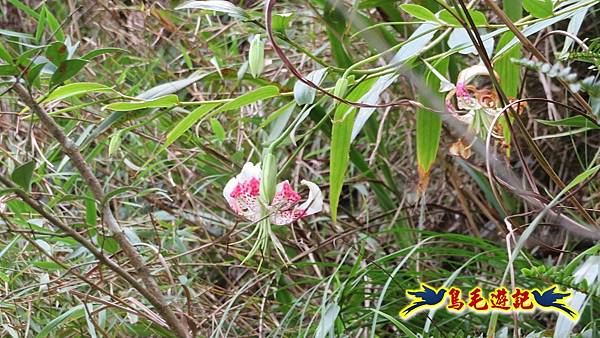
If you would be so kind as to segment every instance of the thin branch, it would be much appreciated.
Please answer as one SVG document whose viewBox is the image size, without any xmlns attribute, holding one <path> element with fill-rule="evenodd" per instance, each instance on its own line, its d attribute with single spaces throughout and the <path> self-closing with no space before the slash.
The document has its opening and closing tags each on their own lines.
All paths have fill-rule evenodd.
<svg viewBox="0 0 600 338">
<path fill-rule="evenodd" d="M 141 288 L 152 297 L 145 296 L 156 308 L 163 318 L 176 333 L 180 337 L 185 338 L 190 336 L 185 324 L 176 317 L 174 312 L 169 307 L 156 281 L 151 277 L 150 272 L 143 259 L 129 240 L 115 218 L 108 204 L 104 202 L 102 208 L 103 221 L 108 226 L 112 233 L 112 235 L 131 262 L 137 273 L 143 281 L 145 288 Z M 95 199 L 100 202 L 103 202 L 105 198 L 101 184 L 92 171 L 91 167 L 86 163 L 84 158 L 75 143 L 66 136 L 62 129 L 54 120 L 33 98 L 29 91 L 20 83 L 16 83 L 13 88 L 14 90 L 29 108 L 38 116 L 40 120 L 50 133 L 59 143 L 62 149 L 70 159 L 79 172 L 91 191 Z"/>
</svg>

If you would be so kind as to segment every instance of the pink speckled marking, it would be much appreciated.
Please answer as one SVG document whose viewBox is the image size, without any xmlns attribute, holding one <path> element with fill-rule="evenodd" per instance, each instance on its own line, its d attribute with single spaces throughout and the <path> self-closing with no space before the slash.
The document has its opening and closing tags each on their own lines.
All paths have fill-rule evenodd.
<svg viewBox="0 0 600 338">
<path fill-rule="evenodd" d="M 276 193 L 272 202 L 272 205 L 279 208 L 281 210 L 285 210 L 289 209 L 297 203 L 301 198 L 301 197 L 298 193 L 294 191 L 288 181 L 282 182 L 282 186 L 281 190 Z"/>
<path fill-rule="evenodd" d="M 456 95 L 459 97 L 468 97 L 470 96 L 465 84 L 463 83 L 457 83 L 456 88 Z"/>
<path fill-rule="evenodd" d="M 234 199 L 231 205 L 232 209 L 239 215 L 244 217 L 252 221 L 256 221 L 260 218 L 258 196 L 259 198 L 260 186 L 260 179 L 256 178 L 251 178 L 250 180 L 238 183 L 230 195 Z"/>
<path fill-rule="evenodd" d="M 295 209 L 294 206 L 300 201 L 301 197 L 296 191 L 295 192 L 288 181 L 283 181 L 280 190 L 276 194 L 271 204 L 272 215 L 271 216 L 271 221 L 275 224 L 281 225 L 290 223 L 304 216 L 306 212 L 303 210 Z"/>
</svg>

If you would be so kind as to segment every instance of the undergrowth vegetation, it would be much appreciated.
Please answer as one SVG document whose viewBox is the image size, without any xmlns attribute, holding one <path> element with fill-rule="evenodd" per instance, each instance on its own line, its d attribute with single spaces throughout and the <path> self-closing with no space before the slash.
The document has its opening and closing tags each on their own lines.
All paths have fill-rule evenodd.
<svg viewBox="0 0 600 338">
<path fill-rule="evenodd" d="M 598 0 L 426 0 L 413 2 L 388 0 L 75 1 L 0 0 L 0 337 L 599 337 L 600 299 L 600 110 Z M 412 301 L 406 291 L 419 289 L 421 282 L 436 288 L 461 289 L 465 300 L 470 289 L 545 290 L 552 286 L 572 294 L 566 304 L 580 315 L 575 322 L 564 313 L 541 311 L 521 313 L 427 310 L 402 319 L 400 313 Z"/>
</svg>

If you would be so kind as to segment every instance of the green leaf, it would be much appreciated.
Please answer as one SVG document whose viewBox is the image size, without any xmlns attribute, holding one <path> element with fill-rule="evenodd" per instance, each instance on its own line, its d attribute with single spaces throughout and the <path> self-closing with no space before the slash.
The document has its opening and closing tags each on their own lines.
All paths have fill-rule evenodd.
<svg viewBox="0 0 600 338">
<path fill-rule="evenodd" d="M 54 73 L 51 78 L 51 84 L 54 85 L 61 83 L 69 79 L 74 76 L 86 65 L 88 61 L 80 59 L 69 59 L 71 60 L 66 60 L 62 62 Z"/>
<path fill-rule="evenodd" d="M 90 60 L 98 56 L 105 54 L 123 52 L 128 52 L 127 50 L 120 48 L 115 48 L 110 47 L 106 48 L 102 48 L 89 52 L 82 57 L 82 59 L 86 60 Z"/>
<path fill-rule="evenodd" d="M 26 191 L 30 191 L 33 172 L 35 169 L 35 163 L 33 160 L 23 164 L 16 168 L 11 175 L 12 180 Z"/>
<path fill-rule="evenodd" d="M 214 108 L 220 104 L 214 103 L 206 104 L 199 107 L 194 110 L 177 124 L 169 133 L 166 140 L 164 145 L 161 147 L 161 151 L 168 147 L 174 142 L 190 128 L 190 127 Z"/>
<path fill-rule="evenodd" d="M 39 17 L 38 22 L 36 29 L 35 35 L 35 39 L 39 44 L 42 40 L 43 35 L 46 25 L 46 11 L 42 10 Z"/>
<path fill-rule="evenodd" d="M 560 195 L 561 195 L 567 192 L 573 188 L 577 185 L 581 183 L 591 176 L 596 175 L 597 173 L 600 169 L 600 165 L 591 168 L 587 170 L 580 174 L 576 177 L 561 191 Z"/>
<path fill-rule="evenodd" d="M 90 192 L 87 197 L 84 201 L 86 209 L 86 218 L 85 216 L 86 223 L 92 227 L 95 227 L 97 224 L 97 212 L 96 201 Z"/>
<path fill-rule="evenodd" d="M 19 71 L 18 68 L 12 65 L 0 65 L 0 76 L 14 76 L 18 75 Z"/>
<path fill-rule="evenodd" d="M 439 17 L 441 20 L 447 23 L 452 26 L 458 27 L 462 27 L 459 21 L 447 10 L 440 11 Z M 485 16 L 482 12 L 475 10 L 470 10 L 468 11 L 474 22 L 478 26 L 487 25 L 487 20 Z M 458 16 L 461 17 L 460 13 Z"/>
<path fill-rule="evenodd" d="M 417 160 L 419 168 L 420 178 L 427 177 L 432 165 L 436 158 L 440 141 L 442 126 L 442 122 L 440 116 L 436 113 L 423 108 L 418 108 L 416 116 L 416 140 Z M 425 74 L 426 87 L 436 89 L 440 87 L 441 80 L 432 71 L 428 69 Z M 449 62 L 449 58 L 444 58 L 433 67 L 443 75 L 447 72 Z M 432 100 L 425 95 L 420 95 L 420 100 L 430 106 L 427 102 Z M 443 101 L 443 95 L 436 91 L 437 100 Z"/>
<path fill-rule="evenodd" d="M 60 23 L 56 18 L 48 9 L 44 4 L 42 11 L 43 9 L 46 13 L 46 19 L 48 26 L 53 34 L 53 36 L 56 40 L 61 41 L 65 41 L 65 36 Z"/>
<path fill-rule="evenodd" d="M 56 328 L 60 325 L 71 320 L 76 320 L 85 317 L 85 310 L 83 305 L 78 305 L 71 308 L 65 312 L 48 323 L 34 338 L 44 338 L 56 332 Z"/>
<path fill-rule="evenodd" d="M 176 10 L 187 9 L 198 9 L 207 10 L 225 13 L 230 15 L 234 17 L 243 18 L 247 16 L 244 10 L 234 5 L 228 1 L 222 1 L 214 0 L 212 1 L 189 1 L 180 6 L 176 7 Z"/>
<path fill-rule="evenodd" d="M 1 280 L 6 283 L 9 283 L 10 281 L 10 277 L 6 274 L 4 272 L 0 272 L 0 280 Z M 14 337 L 19 337 L 18 335 L 14 335 Z"/>
<path fill-rule="evenodd" d="M 523 7 L 522 6 L 522 0 L 503 0 L 502 5 L 503 3 L 503 9 L 504 11 L 511 20 L 516 21 L 522 18 Z"/>
<path fill-rule="evenodd" d="M 6 44 L 4 40 L 2 39 L 0 39 L 0 59 L 4 60 L 7 64 L 11 65 L 14 64 L 13 58 L 12 57 L 8 50 L 7 50 L 5 46 Z"/>
<path fill-rule="evenodd" d="M 325 1 L 325 6 L 323 19 L 326 21 L 326 29 L 333 59 L 338 67 L 347 68 L 351 66 L 354 63 L 346 45 L 350 43 L 348 38 L 345 34 L 348 23 L 346 19 L 352 16 L 346 7 L 340 3 L 336 6 L 333 5 L 333 2 Z"/>
<path fill-rule="evenodd" d="M 49 45 L 46 50 L 46 58 L 54 64 L 58 66 L 65 60 L 67 59 L 68 55 L 68 51 L 67 46 L 63 43 L 58 41 Z"/>
<path fill-rule="evenodd" d="M 228 102 L 218 109 L 219 112 L 237 109 L 241 107 L 252 103 L 279 95 L 279 91 L 278 87 L 272 85 L 259 88 L 255 90 L 242 95 L 232 101 Z"/>
<path fill-rule="evenodd" d="M 284 13 L 280 14 L 274 14 L 272 18 L 272 27 L 273 31 L 283 33 L 285 34 L 285 31 L 294 15 L 293 13 Z"/>
<path fill-rule="evenodd" d="M 288 110 L 293 110 L 295 107 L 295 103 L 296 102 L 292 101 L 282 106 L 274 112 L 272 113 L 261 123 L 260 128 L 264 128 L 266 127 L 274 121 L 278 120 L 282 115 L 286 115 Z M 286 123 L 288 119 L 286 117 Z"/>
<path fill-rule="evenodd" d="M 211 73 L 203 74 L 195 72 L 187 78 L 179 80 L 163 83 L 147 90 L 140 94 L 136 96 L 136 98 L 146 100 L 153 99 L 170 94 L 172 94 L 180 90 L 185 88 L 194 83 L 202 79 Z"/>
<path fill-rule="evenodd" d="M 29 34 L 25 33 L 18 32 L 2 29 L 0 29 L 0 35 L 25 39 L 33 39 L 33 36 Z"/>
<path fill-rule="evenodd" d="M 440 21 L 436 17 L 434 13 L 433 13 L 428 9 L 419 5 L 413 4 L 404 4 L 399 7 L 412 16 L 416 18 L 425 21 L 436 22 Z"/>
<path fill-rule="evenodd" d="M 332 131 L 330 157 L 330 205 L 332 220 L 335 222 L 337 218 L 337 210 L 342 189 L 346 173 L 348 166 L 352 133 L 357 109 L 346 104 L 339 104 L 335 110 Z M 378 78 L 374 78 L 362 82 L 347 96 L 348 100 L 355 101 L 363 97 L 372 87 Z"/>
<path fill-rule="evenodd" d="M 131 111 L 148 108 L 170 108 L 178 104 L 179 104 L 179 97 L 175 94 L 168 95 L 145 101 L 119 102 L 112 103 L 105 106 L 102 108 L 104 109 L 116 111 Z"/>
<path fill-rule="evenodd" d="M 554 8 L 552 0 L 523 0 L 523 6 L 527 12 L 528 12 L 532 15 L 537 18 L 545 18 L 551 16 Z"/>
<path fill-rule="evenodd" d="M 522 55 L 521 48 L 521 44 L 516 44 L 494 62 L 494 68 L 498 73 L 501 80 L 500 85 L 502 89 L 508 97 L 517 97 L 517 92 L 520 86 L 520 66 L 513 62 L 512 59 L 521 59 Z M 511 32 L 506 32 L 501 37 L 496 50 L 499 51 L 514 38 L 514 34 Z"/>
<path fill-rule="evenodd" d="M 8 2 L 17 8 L 23 11 L 30 16 L 37 20 L 41 16 L 37 12 L 27 5 L 22 2 L 18 0 L 8 0 Z"/>
<path fill-rule="evenodd" d="M 97 246 L 99 247 L 111 254 L 114 254 L 119 251 L 120 248 L 118 243 L 114 238 L 105 236 L 98 236 L 97 239 Z"/>
<path fill-rule="evenodd" d="M 211 118 L 210 121 L 211 127 L 215 135 L 220 142 L 224 142 L 226 137 L 224 128 L 223 127 L 219 121 L 219 120 L 215 118 Z"/>
<path fill-rule="evenodd" d="M 301 81 L 297 80 L 294 86 L 294 98 L 298 105 L 303 106 L 301 105 L 312 104 L 315 98 L 316 94 L 316 89 L 309 86 Z M 319 86 L 326 74 L 327 68 L 322 68 L 312 72 L 305 77 L 305 78 Z"/>
<path fill-rule="evenodd" d="M 101 206 L 103 206 L 110 202 L 111 200 L 117 196 L 118 196 L 127 192 L 136 192 L 136 188 L 133 186 L 124 186 L 113 190 L 106 194 L 101 202 Z"/>
<path fill-rule="evenodd" d="M 545 125 L 552 126 L 580 127 L 583 128 L 596 129 L 600 129 L 598 125 L 589 120 L 583 116 L 577 115 L 578 116 L 569 117 L 564 119 L 558 120 L 536 120 L 536 121 Z"/>
<path fill-rule="evenodd" d="M 376 309 L 370 309 L 370 310 L 387 319 L 392 323 L 399 329 L 405 333 L 409 338 L 416 338 L 419 337 L 406 326 L 395 317 L 388 314 L 380 311 Z"/>
<path fill-rule="evenodd" d="M 71 97 L 83 94 L 91 93 L 112 92 L 116 92 L 111 88 L 102 84 L 90 82 L 80 82 L 76 83 L 73 83 L 58 87 L 48 96 L 41 103 L 62 100 Z"/>
<path fill-rule="evenodd" d="M 32 262 L 32 265 L 39 268 L 46 270 L 52 271 L 61 270 L 62 268 L 60 265 L 54 262 L 50 261 L 34 261 L 36 262 Z"/>
<path fill-rule="evenodd" d="M 27 82 L 31 84 L 35 83 L 41 73 L 42 69 L 46 66 L 47 63 L 39 63 L 41 64 L 34 65 L 25 73 L 24 77 L 27 81 Z"/>
</svg>

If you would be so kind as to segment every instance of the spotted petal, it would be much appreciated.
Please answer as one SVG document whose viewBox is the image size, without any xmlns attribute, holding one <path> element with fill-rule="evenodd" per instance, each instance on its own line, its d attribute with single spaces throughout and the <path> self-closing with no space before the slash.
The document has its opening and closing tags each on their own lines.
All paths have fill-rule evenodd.
<svg viewBox="0 0 600 338">
<path fill-rule="evenodd" d="M 239 215 L 253 222 L 258 221 L 261 217 L 261 206 L 259 201 L 260 189 L 260 183 L 261 173 L 260 164 L 255 165 L 249 161 L 244 166 L 240 174 L 230 180 L 226 185 L 223 192 L 225 198 L 232 209 Z"/>
<path fill-rule="evenodd" d="M 299 194 L 295 191 L 293 189 L 287 180 L 278 184 L 276 190 L 276 194 L 270 207 L 269 208 L 271 215 L 270 219 L 273 224 L 282 225 L 291 223 L 298 219 L 321 211 L 323 206 L 323 196 L 318 186 L 311 182 L 304 180 L 300 182 L 309 187 L 309 195 L 306 201 L 300 205 L 297 205 L 301 198 Z"/>
</svg>

